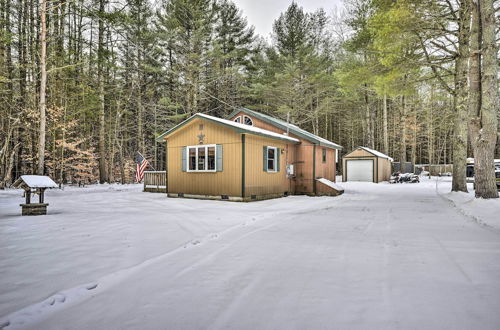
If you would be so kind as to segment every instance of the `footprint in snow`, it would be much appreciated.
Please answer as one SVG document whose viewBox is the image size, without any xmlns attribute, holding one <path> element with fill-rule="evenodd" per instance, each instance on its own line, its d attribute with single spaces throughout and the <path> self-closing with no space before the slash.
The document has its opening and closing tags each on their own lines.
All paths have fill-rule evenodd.
<svg viewBox="0 0 500 330">
<path fill-rule="evenodd" d="M 96 283 L 94 284 L 92 284 L 86 287 L 87 290 L 92 290 L 96 288 L 97 288 L 98 284 Z"/>
<path fill-rule="evenodd" d="M 62 294 L 55 294 L 47 299 L 43 304 L 45 306 L 54 306 L 55 304 L 64 303 L 66 300 L 66 296 Z"/>
<path fill-rule="evenodd" d="M 0 323 L 0 329 L 3 329 L 9 326 L 10 325 L 10 321 L 6 320 L 8 321 L 6 321 L 2 323 Z"/>
<path fill-rule="evenodd" d="M 213 239 L 216 239 L 220 236 L 218 234 L 214 234 L 210 237 Z"/>
<path fill-rule="evenodd" d="M 197 245 L 201 243 L 199 240 L 194 240 L 196 241 L 192 241 L 191 244 L 193 245 Z"/>
</svg>

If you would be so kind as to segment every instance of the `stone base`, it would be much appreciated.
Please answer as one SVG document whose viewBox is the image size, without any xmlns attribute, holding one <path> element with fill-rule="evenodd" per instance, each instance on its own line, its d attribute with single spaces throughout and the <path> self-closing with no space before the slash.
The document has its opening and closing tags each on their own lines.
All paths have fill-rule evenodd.
<svg viewBox="0 0 500 330">
<path fill-rule="evenodd" d="M 48 203 L 35 203 L 31 204 L 19 204 L 22 208 L 22 215 L 24 216 L 37 215 L 46 215 L 47 213 L 47 209 Z"/>
</svg>

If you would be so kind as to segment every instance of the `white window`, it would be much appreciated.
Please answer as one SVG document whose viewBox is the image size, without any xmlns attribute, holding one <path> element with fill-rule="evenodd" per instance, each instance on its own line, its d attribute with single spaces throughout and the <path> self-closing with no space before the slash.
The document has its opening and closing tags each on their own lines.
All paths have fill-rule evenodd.
<svg viewBox="0 0 500 330">
<path fill-rule="evenodd" d="M 244 118 L 244 124 L 251 126 L 253 126 L 253 122 L 251 118 L 247 116 L 242 117 Z"/>
<path fill-rule="evenodd" d="M 239 123 L 241 123 L 241 116 L 239 116 L 235 118 L 234 121 L 234 122 Z"/>
<path fill-rule="evenodd" d="M 277 160 L 277 148 L 275 147 L 267 147 L 267 171 L 270 172 L 276 172 L 277 170 L 277 164 L 276 166 Z"/>
<path fill-rule="evenodd" d="M 189 146 L 186 148 L 188 163 L 187 172 L 216 172 L 216 145 L 199 145 L 197 146 Z"/>
</svg>

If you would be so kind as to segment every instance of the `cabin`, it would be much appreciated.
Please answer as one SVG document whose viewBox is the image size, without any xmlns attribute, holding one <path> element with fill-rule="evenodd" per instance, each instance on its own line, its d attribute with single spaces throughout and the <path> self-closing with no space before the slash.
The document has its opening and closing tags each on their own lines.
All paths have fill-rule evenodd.
<svg viewBox="0 0 500 330">
<path fill-rule="evenodd" d="M 344 156 L 343 159 L 343 181 L 351 181 L 370 182 L 377 183 L 390 180 L 393 159 L 390 157 L 376 150 L 366 147 L 360 146 Z"/>
<path fill-rule="evenodd" d="M 336 196 L 344 191 L 335 184 L 336 167 L 338 152 L 342 147 L 336 144 L 279 119 L 241 107 L 225 119 L 198 113 L 160 135 L 156 140 L 166 142 L 167 193 L 169 197 L 181 197 L 238 201 L 251 201 L 297 194 Z"/>
</svg>

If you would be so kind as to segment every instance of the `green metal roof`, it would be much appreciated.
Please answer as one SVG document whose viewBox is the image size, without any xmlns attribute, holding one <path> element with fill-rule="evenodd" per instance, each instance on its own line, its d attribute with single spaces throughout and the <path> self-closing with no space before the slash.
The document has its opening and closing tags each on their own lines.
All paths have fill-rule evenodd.
<svg viewBox="0 0 500 330">
<path fill-rule="evenodd" d="M 279 128 L 286 131 L 288 126 L 289 133 L 293 134 L 306 140 L 317 144 L 321 146 L 327 147 L 340 150 L 344 147 L 339 145 L 320 137 L 309 132 L 295 125 L 274 117 L 242 107 L 233 111 L 227 118 L 230 118 L 241 112 L 248 114 Z"/>
<path fill-rule="evenodd" d="M 196 113 L 184 121 L 180 123 L 172 128 L 166 131 L 156 138 L 156 142 L 163 142 L 164 137 L 172 133 L 185 125 L 191 121 L 196 118 L 200 118 L 205 119 L 209 121 L 229 127 L 240 133 L 247 133 L 286 141 L 296 143 L 301 142 L 297 139 L 283 134 L 281 134 L 256 127 L 238 123 L 224 119 L 200 113 Z"/>
</svg>

